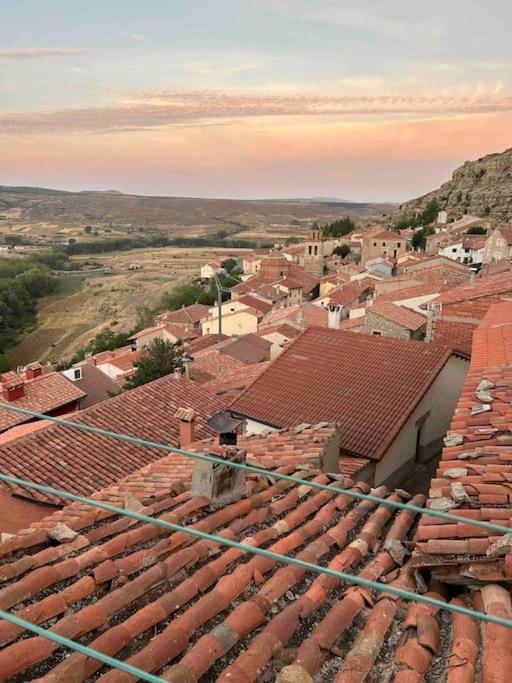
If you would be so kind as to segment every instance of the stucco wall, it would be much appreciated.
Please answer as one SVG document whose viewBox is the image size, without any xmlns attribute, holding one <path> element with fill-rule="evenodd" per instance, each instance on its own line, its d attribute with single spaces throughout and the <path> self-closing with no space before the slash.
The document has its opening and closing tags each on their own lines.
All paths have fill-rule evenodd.
<svg viewBox="0 0 512 683">
<path fill-rule="evenodd" d="M 258 325 L 257 317 L 251 313 L 249 313 L 243 310 L 233 314 L 222 317 L 222 333 L 228 336 L 248 334 L 257 331 Z M 218 333 L 218 317 L 206 320 L 202 324 L 202 335 Z"/>
<path fill-rule="evenodd" d="M 376 486 L 382 483 L 394 485 L 401 483 L 412 471 L 416 462 L 416 453 L 417 421 L 428 412 L 429 413 L 421 432 L 420 446 L 422 454 L 420 459 L 429 459 L 439 453 L 442 448 L 442 439 L 449 428 L 469 365 L 468 361 L 452 356 L 403 427 L 400 433 L 382 459 L 376 466 L 375 481 Z"/>
</svg>

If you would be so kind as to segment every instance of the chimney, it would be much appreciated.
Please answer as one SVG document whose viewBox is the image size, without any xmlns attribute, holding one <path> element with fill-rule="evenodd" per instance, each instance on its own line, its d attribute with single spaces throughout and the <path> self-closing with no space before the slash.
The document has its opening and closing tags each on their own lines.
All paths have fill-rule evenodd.
<svg viewBox="0 0 512 683">
<path fill-rule="evenodd" d="M 340 329 L 340 324 L 342 307 L 339 305 L 332 305 L 328 307 L 328 327 L 332 329 Z"/>
<path fill-rule="evenodd" d="M 8 402 L 13 402 L 24 397 L 25 394 L 24 389 L 24 379 L 14 372 L 9 372 L 2 375 L 2 387 L 3 399 Z"/>
<path fill-rule="evenodd" d="M 237 430 L 243 425 L 243 420 L 231 416 L 221 411 L 209 418 L 207 422 L 212 429 L 219 434 L 219 445 L 228 445 L 232 446 L 237 444 Z"/>
<path fill-rule="evenodd" d="M 43 369 L 40 363 L 36 362 L 29 364 L 26 368 L 25 375 L 27 380 L 32 380 L 42 375 Z"/>
<path fill-rule="evenodd" d="M 194 428 L 196 415 L 194 410 L 190 408 L 180 408 L 175 412 L 175 417 L 179 422 L 179 447 L 184 449 L 190 446 L 190 445 L 194 440 Z"/>
<path fill-rule="evenodd" d="M 245 479 L 245 470 L 233 467 L 228 464 L 224 465 L 205 461 L 197 460 L 192 477 L 191 496 L 206 497 L 212 504 L 222 506 L 241 499 L 246 494 Z M 211 454 L 230 462 L 246 463 L 246 452 L 234 446 L 226 446 L 217 449 Z"/>
<path fill-rule="evenodd" d="M 180 368 L 179 366 L 175 368 L 173 372 L 174 378 L 178 380 L 181 378 L 182 373 L 181 366 Z"/>
</svg>

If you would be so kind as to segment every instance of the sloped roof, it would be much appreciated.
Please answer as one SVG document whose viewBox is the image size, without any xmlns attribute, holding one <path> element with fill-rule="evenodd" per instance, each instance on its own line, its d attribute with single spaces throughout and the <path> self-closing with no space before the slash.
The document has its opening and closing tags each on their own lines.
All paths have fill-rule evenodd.
<svg viewBox="0 0 512 683">
<path fill-rule="evenodd" d="M 201 385 L 211 393 L 221 396 L 227 400 L 231 401 L 251 384 L 258 377 L 265 371 L 269 364 L 269 361 L 257 363 L 227 372 L 218 377 L 205 382 Z"/>
<path fill-rule="evenodd" d="M 20 377 L 24 383 L 24 397 L 8 402 L 4 400 L 1 393 L 2 389 L 0 384 L 0 432 L 31 420 L 30 416 L 1 409 L 1 405 L 5 404 L 23 408 L 42 413 L 51 413 L 86 396 L 83 390 L 58 372 L 48 372 L 28 381 L 24 376 Z"/>
<path fill-rule="evenodd" d="M 75 366 L 81 368 L 82 374 L 81 379 L 74 381 L 74 384 L 86 394 L 82 400 L 80 405 L 82 409 L 88 408 L 96 403 L 110 398 L 112 393 L 119 393 L 119 386 L 116 381 L 112 379 L 90 362 L 85 361 Z"/>
<path fill-rule="evenodd" d="M 455 287 L 444 293 L 433 302 L 436 304 L 441 304 L 454 303 L 512 291 L 512 272 L 507 272 L 496 275 L 476 280 L 472 282 Z"/>
<path fill-rule="evenodd" d="M 450 357 L 452 351 L 443 346 L 370 335 L 364 335 L 342 330 L 309 328 L 282 353 L 256 381 L 231 404 L 230 410 L 273 426 L 290 426 L 304 422 L 316 422 L 323 419 L 340 424 L 341 448 L 352 453 L 379 460 L 385 453 L 407 419 Z"/>
<path fill-rule="evenodd" d="M 215 348 L 210 347 L 194 355 L 194 360 L 190 365 L 191 369 L 198 367 L 205 371 L 215 378 L 221 377 L 228 372 L 239 370 L 245 367 L 245 364 L 238 360 L 220 352 Z"/>
<path fill-rule="evenodd" d="M 82 495 L 88 495 L 101 487 L 107 486 L 143 466 L 160 458 L 162 454 L 161 450 L 138 446 L 68 427 L 53 424 L 41 430 L 0 447 L 0 471 L 42 483 Z M 201 439 L 214 433 L 207 424 L 207 419 L 225 407 L 225 402 L 221 397 L 211 394 L 194 382 L 182 377 L 167 376 L 97 404 L 75 414 L 70 418 L 74 422 L 177 446 L 179 441 L 179 425 L 173 414 L 181 407 L 192 407 L 196 412 L 196 433 Z M 28 490 L 12 485 L 13 492 L 39 501 L 60 504 L 60 500 L 51 495 Z"/>
<path fill-rule="evenodd" d="M 372 281 L 367 278 L 364 279 L 369 281 L 362 283 L 358 280 L 347 282 L 328 292 L 327 296 L 332 303 L 344 306 L 354 303 L 363 293 L 369 289 L 374 289 L 374 285 Z"/>
<path fill-rule="evenodd" d="M 431 480 L 428 507 L 449 508 L 454 514 L 469 519 L 489 521 L 512 528 L 512 302 L 493 304 L 474 333 L 471 363 L 451 426 L 447 436 L 436 476 Z M 451 582 L 512 580 L 512 555 L 506 548 L 496 556 L 487 554 L 491 546 L 499 537 L 499 533 L 491 532 L 463 523 L 450 523 L 427 516 L 422 517 L 418 532 L 419 549 L 423 552 L 417 559 L 418 566 L 432 566 L 435 574 Z"/>
<path fill-rule="evenodd" d="M 310 302 L 300 304 L 296 304 L 291 306 L 276 309 L 265 318 L 259 328 L 260 331 L 284 322 L 289 321 L 295 323 L 299 323 L 305 327 L 314 326 L 327 326 L 328 322 L 328 313 L 326 309 Z"/>
<path fill-rule="evenodd" d="M 505 240 L 508 246 L 512 245 L 512 226 L 498 226 L 499 233 L 500 233 Z"/>
<path fill-rule="evenodd" d="M 428 319 L 423 315 L 405 307 L 397 305 L 391 302 L 380 302 L 378 299 L 372 306 L 367 309 L 369 313 L 372 313 L 391 321 L 411 331 L 415 331 L 426 325 Z"/>
<path fill-rule="evenodd" d="M 269 302 L 248 294 L 247 295 L 243 295 L 234 300 L 243 303 L 252 308 L 260 311 L 263 313 L 267 313 L 272 310 L 272 306 Z"/>
<path fill-rule="evenodd" d="M 224 344 L 221 349 L 221 353 L 229 356 L 247 365 L 269 360 L 270 356 L 271 343 L 257 335 L 253 334 L 248 334 L 236 339 L 232 339 Z"/>
</svg>

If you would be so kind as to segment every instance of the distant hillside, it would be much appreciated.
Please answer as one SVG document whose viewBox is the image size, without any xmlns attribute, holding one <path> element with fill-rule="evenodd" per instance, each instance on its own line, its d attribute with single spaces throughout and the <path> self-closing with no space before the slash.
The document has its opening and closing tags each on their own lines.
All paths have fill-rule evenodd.
<svg viewBox="0 0 512 683">
<path fill-rule="evenodd" d="M 232 233 L 243 231 L 273 231 L 307 226 L 308 222 L 317 221 L 326 223 L 347 215 L 355 218 L 389 213 L 394 207 L 384 204 L 305 200 L 238 200 L 145 196 L 124 194 L 114 190 L 81 192 L 69 192 L 38 188 L 0 186 L 0 229 L 19 230 L 26 232 L 27 227 L 36 226 L 48 234 L 63 229 L 82 229 L 86 224 L 98 228 L 157 230 L 177 235 L 192 232 L 196 234 L 212 232 L 222 229 Z"/>
<path fill-rule="evenodd" d="M 487 216 L 497 221 L 512 222 L 512 147 L 503 153 L 491 154 L 474 161 L 468 161 L 454 171 L 451 180 L 445 183 L 439 188 L 417 199 L 412 200 L 400 206 L 400 213 L 405 214 L 423 210 L 430 200 L 436 199 L 441 208 L 448 211 L 449 217 L 458 218 L 464 214 Z"/>
</svg>

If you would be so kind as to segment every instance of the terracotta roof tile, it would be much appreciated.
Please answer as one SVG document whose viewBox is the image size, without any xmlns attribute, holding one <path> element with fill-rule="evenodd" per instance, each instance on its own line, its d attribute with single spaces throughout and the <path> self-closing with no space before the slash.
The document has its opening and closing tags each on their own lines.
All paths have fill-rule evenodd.
<svg viewBox="0 0 512 683">
<path fill-rule="evenodd" d="M 471 363 L 435 477 L 431 482 L 429 506 L 444 506 L 463 518 L 489 521 L 512 528 L 512 438 L 512 302 L 493 304 L 474 334 Z M 417 561 L 420 566 L 432 566 L 434 574 L 451 582 L 465 582 L 465 577 L 472 576 L 474 581 L 493 581 L 498 577 L 510 579 L 506 554 L 487 557 L 487 552 L 500 535 L 465 523 L 447 523 L 427 515 L 423 517 L 418 530 L 418 543 L 420 554 Z"/>
<path fill-rule="evenodd" d="M 73 367 L 80 367 L 82 371 L 82 375 L 81 379 L 75 380 L 74 383 L 78 388 L 85 392 L 86 396 L 81 401 L 80 405 L 83 410 L 101 401 L 105 400 L 115 393 L 119 393 L 119 388 L 118 384 L 99 369 L 91 362 L 85 361 Z"/>
<path fill-rule="evenodd" d="M 159 459 L 162 454 L 161 450 L 142 447 L 66 427 L 53 424 L 43 429 L 0 447 L 0 471 L 25 478 L 29 472 L 31 480 L 64 489 L 80 495 L 88 495 L 101 486 L 106 486 L 144 465 Z M 224 407 L 226 402 L 220 397 L 211 394 L 184 377 L 177 379 L 172 376 L 167 376 L 90 407 L 72 416 L 72 421 L 178 446 L 179 440 L 179 422 L 173 416 L 177 409 L 183 407 L 192 408 L 197 412 L 196 435 L 205 437 L 214 433 L 206 423 L 207 419 Z M 53 496 L 13 486 L 15 493 L 43 502 L 62 503 Z"/>
<path fill-rule="evenodd" d="M 2 404 L 7 404 L 31 410 L 36 412 L 52 414 L 56 410 L 77 402 L 85 396 L 84 392 L 70 380 L 57 372 L 50 372 L 28 380 L 24 376 L 14 375 L 19 378 L 15 381 L 23 381 L 24 391 L 24 396 L 18 399 L 7 402 L 0 395 L 0 432 L 29 421 L 33 418 L 22 414 L 1 409 Z"/>
<path fill-rule="evenodd" d="M 492 277 L 482 278 L 470 283 L 461 285 L 450 290 L 444 293 L 433 302 L 436 304 L 445 304 L 470 300 L 496 294 L 512 292 L 512 273 L 507 272 L 505 273 L 496 275 Z"/>
<path fill-rule="evenodd" d="M 342 427 L 341 448 L 351 453 L 377 459 L 384 454 L 407 418 L 452 354 L 446 347 L 420 342 L 405 341 L 369 335 L 355 335 L 349 331 L 309 328 L 269 366 L 268 370 L 230 405 L 232 411 L 273 426 L 290 426 L 303 422 L 315 422 L 322 419 L 336 422 Z"/>
<path fill-rule="evenodd" d="M 415 331 L 426 325 L 427 321 L 427 317 L 403 306 L 396 305 L 391 302 L 380 301 L 379 298 L 372 306 L 368 308 L 368 312 L 370 312 L 395 323 L 411 331 Z"/>
<path fill-rule="evenodd" d="M 205 382 L 201 385 L 209 392 L 223 397 L 227 400 L 232 400 L 244 390 L 264 372 L 270 363 L 268 361 L 253 364 L 248 366 L 228 372 L 214 379 Z"/>
</svg>

